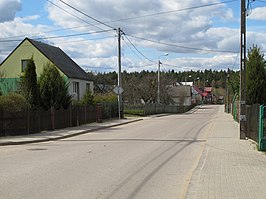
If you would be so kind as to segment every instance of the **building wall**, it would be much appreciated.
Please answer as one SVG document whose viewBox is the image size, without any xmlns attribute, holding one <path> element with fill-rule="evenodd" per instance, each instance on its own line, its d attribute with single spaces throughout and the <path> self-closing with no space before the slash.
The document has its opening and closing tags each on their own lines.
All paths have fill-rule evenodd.
<svg viewBox="0 0 266 199">
<path fill-rule="evenodd" d="M 174 105 L 183 106 L 189 106 L 193 103 L 190 102 L 192 102 L 192 98 L 190 97 L 186 97 L 184 98 L 184 102 L 185 103 L 181 104 L 180 99 L 180 97 L 172 97 L 173 102 L 174 100 Z"/>
<path fill-rule="evenodd" d="M 81 100 L 86 92 L 87 90 L 88 88 L 89 89 L 92 94 L 93 94 L 93 82 L 91 81 L 89 81 L 77 79 L 70 78 L 69 81 L 69 94 L 73 96 L 72 99 L 75 100 Z M 75 91 L 74 86 L 77 82 L 79 86 L 79 91 L 77 92 Z M 88 87 L 87 89 L 87 84 L 88 86 Z"/>
<path fill-rule="evenodd" d="M 45 64 L 51 62 L 44 55 L 27 40 L 26 40 L 17 47 L 1 65 L 0 68 L 0 72 L 1 76 L 0 81 L 0 88 L 1 90 L 4 94 L 17 89 L 17 84 L 20 80 L 20 78 L 23 74 L 22 69 L 22 60 L 29 60 L 32 56 L 36 67 L 36 73 L 38 78 L 39 78 L 43 71 Z M 59 71 L 61 75 L 65 76 L 63 72 L 57 68 Z"/>
<path fill-rule="evenodd" d="M 21 78 L 1 78 L 0 83 L 0 91 L 2 94 L 6 94 L 10 92 L 15 91 L 17 90 L 17 86 L 18 82 L 20 79 Z"/>
<path fill-rule="evenodd" d="M 43 71 L 44 66 L 45 64 L 51 62 L 37 49 L 27 40 L 25 40 L 0 66 L 0 70 L 4 75 L 5 78 L 18 78 L 22 76 L 23 75 L 21 65 L 21 61 L 24 60 L 30 59 L 32 56 L 35 63 L 37 77 L 39 77 Z M 59 70 L 62 75 L 63 73 Z"/>
<path fill-rule="evenodd" d="M 184 106 L 190 106 L 191 104 L 192 99 L 191 92 L 191 87 L 188 85 L 178 85 L 176 86 L 171 86 L 167 88 L 167 92 L 170 97 L 175 105 Z"/>
<path fill-rule="evenodd" d="M 0 89 L 4 94 L 17 89 L 17 84 L 20 80 L 20 77 L 23 75 L 22 70 L 22 62 L 20 61 L 30 59 L 32 56 L 34 61 L 36 68 L 37 79 L 43 73 L 43 69 L 46 64 L 51 61 L 48 59 L 36 48 L 26 39 L 21 45 L 17 47 L 4 62 L 0 65 L 0 73 L 3 74 L 0 78 Z M 73 82 L 79 82 L 79 99 L 82 99 L 85 93 L 87 88 L 87 84 L 89 84 L 89 89 L 93 94 L 93 82 L 89 81 L 82 80 L 76 79 L 68 79 L 61 70 L 57 68 L 60 73 L 65 79 L 67 81 L 69 81 L 69 94 L 73 95 L 73 98 L 77 100 L 78 96 L 73 92 Z"/>
</svg>

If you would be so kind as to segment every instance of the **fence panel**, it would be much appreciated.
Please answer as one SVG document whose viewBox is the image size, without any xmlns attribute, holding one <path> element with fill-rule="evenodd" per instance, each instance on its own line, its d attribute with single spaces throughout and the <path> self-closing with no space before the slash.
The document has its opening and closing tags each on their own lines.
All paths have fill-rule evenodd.
<svg viewBox="0 0 266 199">
<path fill-rule="evenodd" d="M 259 141 L 258 143 L 260 152 L 261 151 L 266 151 L 266 129 L 265 131 L 266 123 L 266 109 L 264 105 L 261 105 L 260 108 L 260 112 L 259 116 L 260 114 L 259 121 Z"/>
<path fill-rule="evenodd" d="M 91 123 L 96 122 L 96 107 L 92 105 L 87 105 L 86 108 L 86 113 L 85 111 L 86 117 L 86 123 Z"/>
<path fill-rule="evenodd" d="M 247 124 L 246 131 L 246 136 L 251 139 L 257 142 L 259 141 L 258 138 L 259 138 L 258 134 L 259 128 L 259 104 L 254 104 L 252 105 L 247 105 L 246 108 L 246 126 Z"/>
<path fill-rule="evenodd" d="M 103 103 L 101 104 L 102 106 L 102 119 L 105 119 L 118 118 L 118 104 L 116 103 Z"/>
<path fill-rule="evenodd" d="M 70 106 L 69 109 L 51 110 L 53 109 L 45 110 L 25 110 L 18 112 L 13 113 L 5 110 L 0 109 L 0 136 L 22 135 L 36 133 L 49 130 L 64 128 L 72 126 L 77 126 L 88 123 L 95 122 L 96 120 L 96 107 L 92 105 L 88 106 Z M 118 112 L 117 103 L 110 104 L 106 103 L 103 110 L 104 112 L 105 119 L 109 119 L 111 118 L 118 117 Z"/>
<path fill-rule="evenodd" d="M 42 123 L 40 115 L 41 115 L 39 108 L 38 110 L 28 110 L 30 109 L 26 110 L 27 112 L 27 117 L 28 123 L 27 128 L 28 134 L 40 132 L 41 130 L 41 123 Z"/>
<path fill-rule="evenodd" d="M 26 111 L 23 110 L 18 112 L 13 113 L 4 111 L 1 111 L 1 132 L 0 136 L 7 136 L 20 135 L 27 134 L 27 118 Z"/>
<path fill-rule="evenodd" d="M 70 106 L 68 109 L 64 109 L 54 110 L 54 128 L 57 129 L 65 128 L 71 126 L 71 120 L 70 120 L 71 118 L 70 113 L 71 115 L 71 111 L 70 108 L 71 110 Z"/>
</svg>

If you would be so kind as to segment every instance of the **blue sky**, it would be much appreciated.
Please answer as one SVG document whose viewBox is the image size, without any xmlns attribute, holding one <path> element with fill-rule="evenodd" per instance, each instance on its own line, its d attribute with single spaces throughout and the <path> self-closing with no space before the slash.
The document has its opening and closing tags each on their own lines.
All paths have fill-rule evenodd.
<svg viewBox="0 0 266 199">
<path fill-rule="evenodd" d="M 122 0 L 118 1 L 112 0 L 87 0 L 63 1 L 87 14 L 115 28 L 120 27 L 125 33 L 122 42 L 122 70 L 132 71 L 151 70 L 157 70 L 157 62 L 160 55 L 168 52 L 169 56 L 161 56 L 164 70 L 175 70 L 175 71 L 212 69 L 217 70 L 230 68 L 237 70 L 239 66 L 238 53 L 239 49 L 240 5 L 240 0 L 230 2 L 222 4 L 220 0 Z M 42 38 L 42 41 L 59 47 L 63 50 L 83 68 L 88 71 L 103 72 L 117 70 L 117 42 L 116 31 L 112 31 L 72 37 L 68 36 L 59 38 L 53 37 L 96 32 L 104 30 L 108 31 L 111 27 L 106 27 L 75 11 L 58 0 L 41 0 L 0 0 L 0 13 L 6 13 L 0 17 L 0 41 L 10 38 L 21 40 L 27 36 L 36 39 Z M 266 0 L 252 2 L 252 11 L 247 19 L 248 41 L 248 47 L 257 44 L 264 52 L 266 48 Z M 0 43 L 0 62 L 15 48 L 20 41 L 14 41 L 7 43 Z M 181 11 L 176 11 L 184 8 L 194 8 Z M 61 31 L 50 31 L 69 28 Z M 194 9 L 195 5 L 202 7 Z M 95 25 L 89 27 L 88 23 Z M 229 51 L 229 53 L 221 52 L 222 51 Z M 162 11 L 167 13 L 161 15 Z M 122 19 L 135 18 L 128 20 Z M 209 4 L 218 4 L 212 6 Z"/>
</svg>

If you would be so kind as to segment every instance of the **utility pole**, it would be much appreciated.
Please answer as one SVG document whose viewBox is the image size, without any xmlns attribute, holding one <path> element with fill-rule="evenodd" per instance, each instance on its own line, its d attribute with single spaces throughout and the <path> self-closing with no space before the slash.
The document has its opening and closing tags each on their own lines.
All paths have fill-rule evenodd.
<svg viewBox="0 0 266 199">
<path fill-rule="evenodd" d="M 157 87 L 158 85 L 157 92 L 157 102 L 159 105 L 160 101 L 160 67 L 161 63 L 159 59 L 158 62 L 158 83 Z"/>
<path fill-rule="evenodd" d="M 240 43 L 241 47 L 240 54 L 240 90 L 241 88 L 240 97 L 240 119 L 239 117 L 240 123 L 240 139 L 245 139 L 246 137 L 246 0 L 241 0 L 241 32 Z"/>
<path fill-rule="evenodd" d="M 121 71 L 121 32 L 122 32 L 120 28 L 118 28 L 118 88 L 122 88 L 122 84 Z M 123 116 L 123 112 L 122 99 L 122 92 L 119 92 L 118 95 L 118 106 L 119 118 L 120 120 Z"/>
<path fill-rule="evenodd" d="M 160 101 L 160 65 L 163 63 L 160 61 L 160 57 L 163 56 L 168 56 L 168 53 L 165 53 L 161 55 L 158 57 L 158 81 L 157 96 L 157 102 L 159 105 Z"/>
<path fill-rule="evenodd" d="M 226 108 L 226 112 L 229 113 L 230 113 L 230 110 L 229 105 L 230 107 L 229 98 L 230 100 L 229 95 L 229 84 L 230 72 L 229 67 L 227 73 L 227 78 L 226 83 L 227 81 L 226 86 L 226 94 L 227 98 L 226 101 L 227 103 Z"/>
</svg>

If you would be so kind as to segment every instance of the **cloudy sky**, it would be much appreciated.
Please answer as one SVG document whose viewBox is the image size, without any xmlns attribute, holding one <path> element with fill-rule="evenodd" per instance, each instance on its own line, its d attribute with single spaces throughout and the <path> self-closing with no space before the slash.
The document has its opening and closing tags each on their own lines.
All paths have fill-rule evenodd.
<svg viewBox="0 0 266 199">
<path fill-rule="evenodd" d="M 235 70 L 239 70 L 240 0 L 118 0 L 61 0 L 0 0 L 0 62 L 26 37 L 42 41 L 59 47 L 64 51 L 86 71 L 102 72 L 117 71 L 117 29 L 120 27 L 124 34 L 122 38 L 122 70 L 132 71 L 151 70 L 156 71 L 159 58 L 163 64 L 162 69 L 179 71 L 212 69 L 217 70 L 230 68 Z M 257 0 L 249 5 L 247 21 L 247 38 L 248 48 L 254 44 L 258 45 L 264 53 L 266 49 L 266 0 Z M 164 56 L 166 52 L 169 56 Z"/>
</svg>

